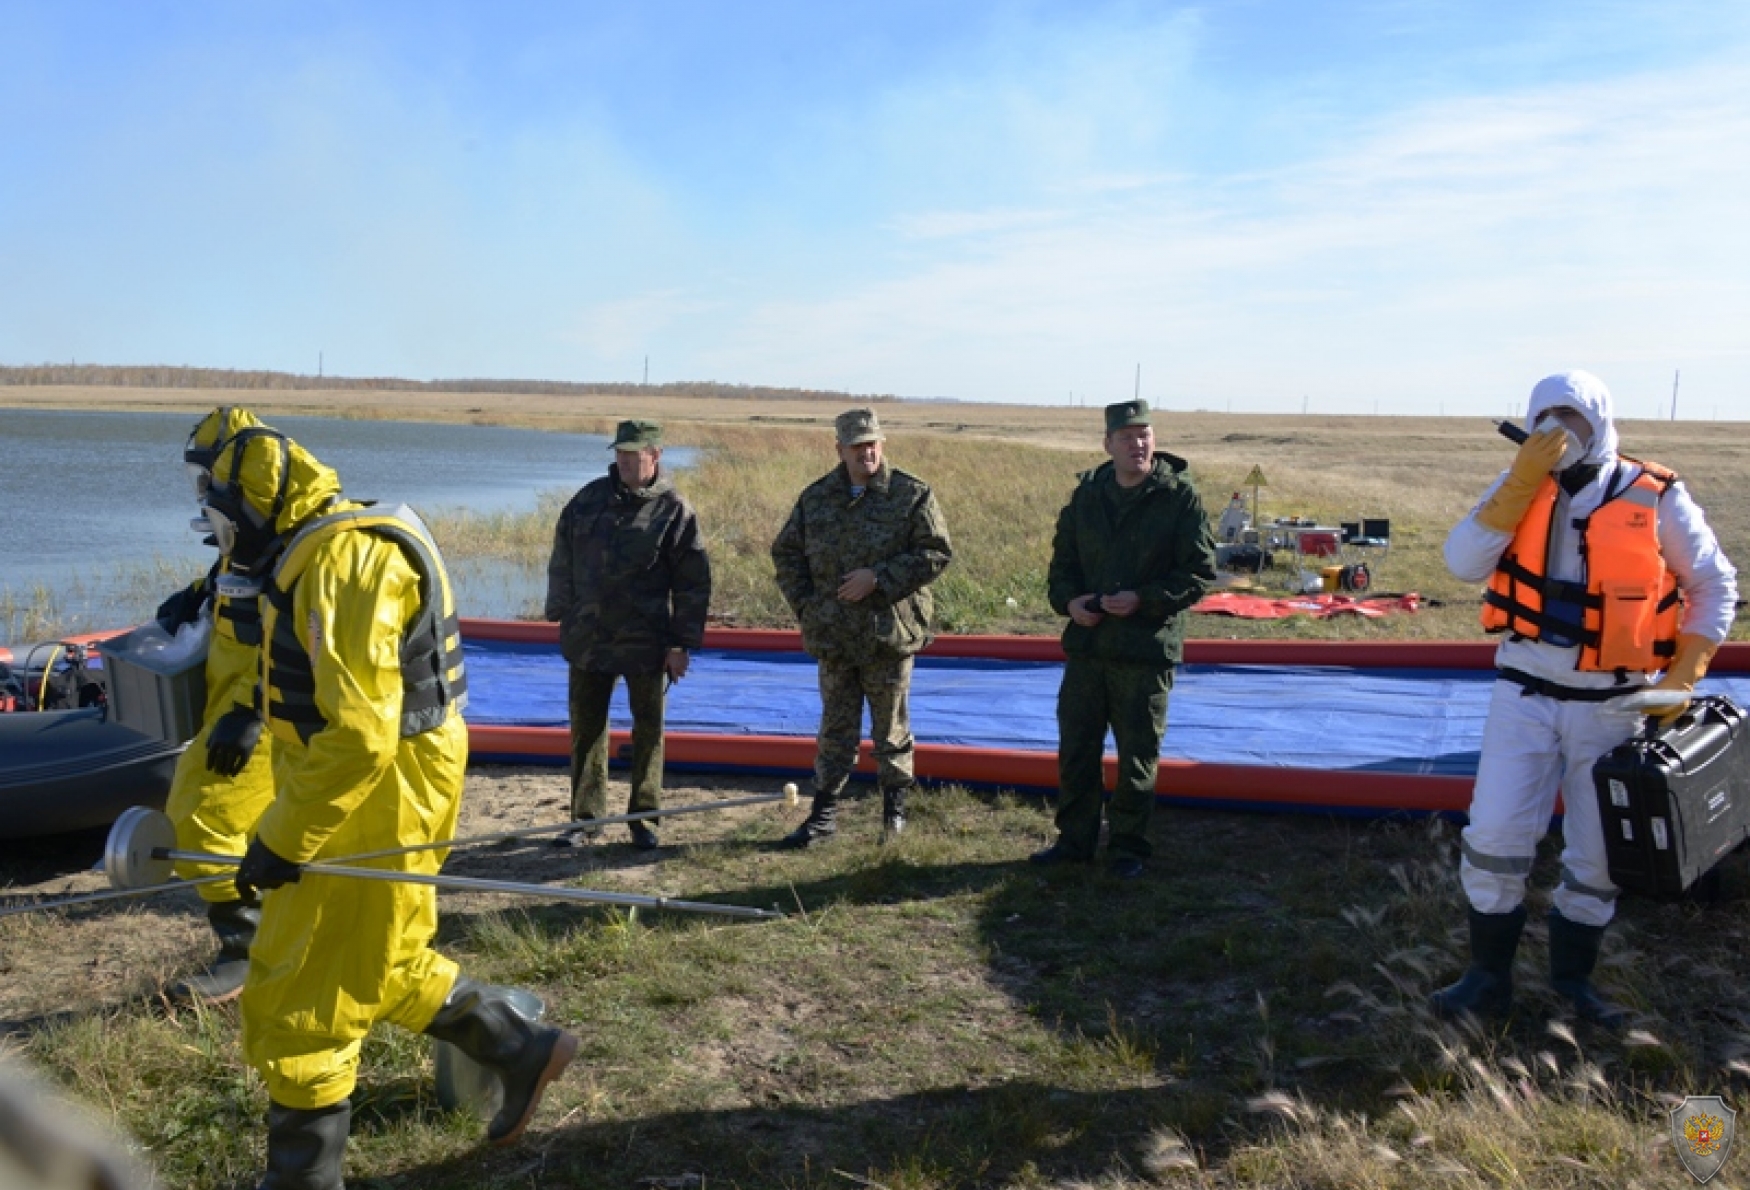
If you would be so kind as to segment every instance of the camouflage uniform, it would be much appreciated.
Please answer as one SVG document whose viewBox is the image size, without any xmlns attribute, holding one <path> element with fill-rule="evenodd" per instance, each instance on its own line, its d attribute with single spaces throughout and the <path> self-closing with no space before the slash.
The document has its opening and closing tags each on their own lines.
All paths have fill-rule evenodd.
<svg viewBox="0 0 1750 1190">
<path fill-rule="evenodd" d="M 572 814 L 575 819 L 602 817 L 606 811 L 609 702 L 616 676 L 625 678 L 633 719 L 631 813 L 661 808 L 665 657 L 670 647 L 696 651 L 702 644 L 711 584 L 710 568 L 692 508 L 663 472 L 644 490 L 628 489 L 611 466 L 608 475 L 583 487 L 559 516 L 549 567 L 545 617 L 560 623 L 560 648 L 570 664 L 569 701 L 572 735 Z"/>
<path fill-rule="evenodd" d="M 864 703 L 868 703 L 878 776 L 889 818 L 903 813 L 903 798 L 914 781 L 908 699 L 913 656 L 929 642 L 933 601 L 927 586 L 950 564 L 951 548 L 945 524 L 931 489 L 917 478 L 882 464 L 861 495 L 853 495 L 847 469 L 843 464 L 804 490 L 772 548 L 778 586 L 800 622 L 804 647 L 817 658 L 822 709 L 815 768 L 815 805 L 809 820 L 824 827 L 816 834 L 831 834 L 834 806 L 856 763 Z M 876 590 L 858 603 L 839 600 L 835 594 L 847 574 L 865 567 L 877 575 Z"/>
<path fill-rule="evenodd" d="M 1215 582 L 1213 540 L 1200 498 L 1184 473 L 1186 461 L 1165 452 L 1155 452 L 1152 471 L 1137 488 L 1121 489 L 1110 461 L 1085 474 L 1057 521 L 1048 578 L 1049 604 L 1060 614 L 1068 615 L 1070 601 L 1085 594 L 1135 591 L 1142 602 L 1127 618 L 1108 615 L 1093 629 L 1069 622 L 1062 636 L 1067 662 L 1058 697 L 1060 783 L 1056 819 L 1060 836 L 1056 847 L 1074 858 L 1091 859 L 1097 846 L 1103 793 L 1102 754 L 1109 727 L 1118 752 L 1118 776 L 1109 807 L 1110 848 L 1115 855 L 1142 860 L 1151 853 L 1147 835 L 1173 668 L 1182 657 L 1183 615 Z"/>
</svg>

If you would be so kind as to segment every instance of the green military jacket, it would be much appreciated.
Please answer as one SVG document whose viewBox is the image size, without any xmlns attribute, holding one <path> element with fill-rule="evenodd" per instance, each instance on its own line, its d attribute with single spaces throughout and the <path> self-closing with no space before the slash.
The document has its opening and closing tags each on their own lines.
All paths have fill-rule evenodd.
<svg viewBox="0 0 1750 1190">
<path fill-rule="evenodd" d="M 1152 472 L 1137 489 L 1125 492 L 1118 486 L 1111 461 L 1085 473 L 1057 521 L 1048 576 L 1048 597 L 1053 610 L 1067 616 L 1070 600 L 1089 593 L 1112 594 L 1128 589 L 1138 594 L 1141 606 L 1129 617 L 1108 616 L 1092 629 L 1069 622 L 1061 637 L 1066 654 L 1108 661 L 1159 666 L 1177 664 L 1182 657 L 1183 615 L 1215 582 L 1213 537 L 1199 496 L 1185 475 L 1186 461 L 1166 452 L 1156 452 Z"/>
<path fill-rule="evenodd" d="M 842 464 L 803 491 L 772 547 L 777 583 L 800 624 L 805 649 L 816 657 L 832 657 L 860 664 L 883 658 L 916 654 L 929 642 L 933 600 L 928 587 L 950 563 L 952 551 L 946 526 L 931 489 L 919 479 L 883 464 L 860 497 L 852 495 L 847 469 Z M 877 575 L 876 591 L 858 603 L 840 601 L 835 594 L 847 573 L 869 567 Z"/>
<path fill-rule="evenodd" d="M 611 466 L 608 475 L 583 487 L 560 513 L 549 563 L 545 618 L 560 622 L 560 649 L 571 664 L 586 671 L 617 673 L 656 673 L 671 646 L 695 651 L 702 645 L 711 588 L 711 572 L 694 511 L 662 471 L 648 488 L 636 491 L 626 487 Z"/>
</svg>

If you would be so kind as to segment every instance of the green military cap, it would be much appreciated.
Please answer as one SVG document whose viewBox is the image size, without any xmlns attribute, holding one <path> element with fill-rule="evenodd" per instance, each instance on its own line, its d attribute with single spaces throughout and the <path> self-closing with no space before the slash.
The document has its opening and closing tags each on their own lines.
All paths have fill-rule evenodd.
<svg viewBox="0 0 1750 1190">
<path fill-rule="evenodd" d="M 618 424 L 612 448 L 616 450 L 634 451 L 661 446 L 661 426 L 657 422 L 645 420 L 626 420 Z"/>
<path fill-rule="evenodd" d="M 840 446 L 852 446 L 874 441 L 884 441 L 885 436 L 882 432 L 875 412 L 868 409 L 854 409 L 838 415 L 834 420 L 837 442 Z"/>
<path fill-rule="evenodd" d="M 1106 432 L 1110 433 L 1126 427 L 1150 425 L 1150 411 L 1147 402 L 1141 398 L 1113 404 L 1105 406 L 1105 422 Z"/>
</svg>

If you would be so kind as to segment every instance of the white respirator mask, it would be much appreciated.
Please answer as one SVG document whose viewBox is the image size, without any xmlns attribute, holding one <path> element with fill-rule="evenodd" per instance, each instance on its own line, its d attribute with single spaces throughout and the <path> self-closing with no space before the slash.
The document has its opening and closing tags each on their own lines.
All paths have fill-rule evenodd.
<svg viewBox="0 0 1750 1190">
<path fill-rule="evenodd" d="M 1533 433 L 1540 433 L 1550 429 L 1560 429 L 1564 436 L 1565 444 L 1562 456 L 1552 468 L 1552 472 L 1559 473 L 1582 461 L 1586 455 L 1588 447 L 1575 432 L 1553 417 L 1544 416 L 1533 424 Z"/>
<path fill-rule="evenodd" d="M 205 529 L 212 537 L 221 555 L 228 556 L 232 554 L 237 541 L 237 525 L 220 510 L 207 504 L 204 508 L 204 516 L 191 522 L 191 526 L 199 530 L 204 523 Z"/>
</svg>

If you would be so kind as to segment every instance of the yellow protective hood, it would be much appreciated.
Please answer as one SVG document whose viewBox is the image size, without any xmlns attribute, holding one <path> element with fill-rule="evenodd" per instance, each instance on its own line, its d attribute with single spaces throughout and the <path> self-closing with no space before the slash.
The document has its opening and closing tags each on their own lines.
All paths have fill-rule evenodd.
<svg viewBox="0 0 1750 1190">
<path fill-rule="evenodd" d="M 264 429 L 238 435 L 225 444 L 213 466 L 214 485 L 237 489 L 259 524 L 277 533 L 288 533 L 327 507 L 342 492 L 338 475 L 290 438 Z"/>
<path fill-rule="evenodd" d="M 220 406 L 211 411 L 198 422 L 187 439 L 184 455 L 185 462 L 196 464 L 210 468 L 217 454 L 224 444 L 241 430 L 263 426 L 262 422 L 250 411 L 239 406 Z"/>
</svg>

